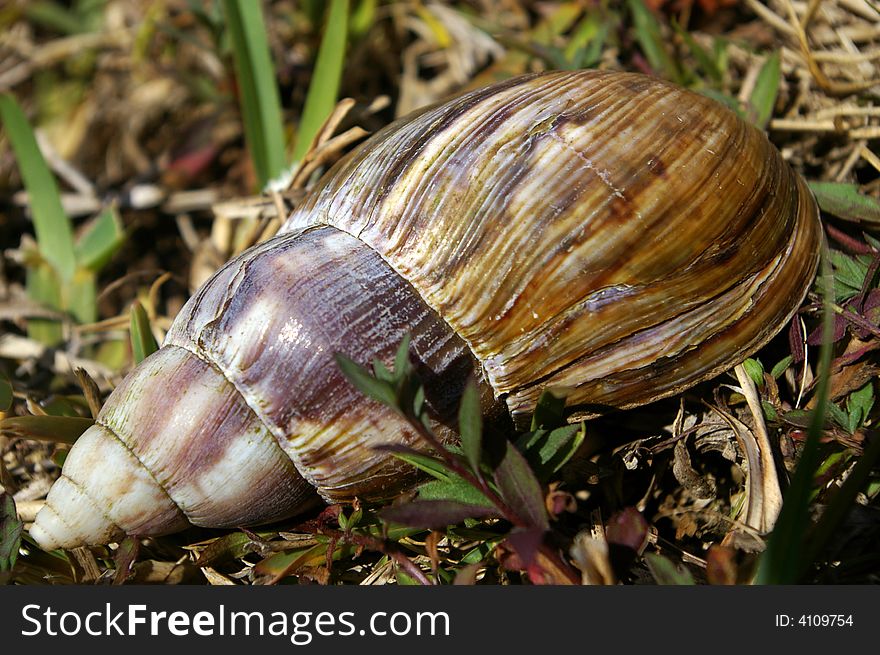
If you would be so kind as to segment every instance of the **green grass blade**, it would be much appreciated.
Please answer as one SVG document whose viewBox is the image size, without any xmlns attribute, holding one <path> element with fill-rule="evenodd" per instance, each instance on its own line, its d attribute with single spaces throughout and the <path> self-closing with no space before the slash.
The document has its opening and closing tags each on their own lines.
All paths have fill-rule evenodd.
<svg viewBox="0 0 880 655">
<path fill-rule="evenodd" d="M 26 439 L 73 444 L 80 435 L 94 423 L 92 419 L 80 417 L 58 416 L 50 416 L 19 416 L 0 419 L 0 434 L 13 439 Z"/>
<path fill-rule="evenodd" d="M 764 63 L 758 75 L 754 89 L 751 94 L 749 101 L 755 113 L 754 122 L 759 128 L 764 129 L 770 121 L 778 93 L 781 71 L 781 58 L 780 51 L 775 51 Z"/>
<path fill-rule="evenodd" d="M 74 243 L 71 224 L 63 209 L 57 184 L 40 151 L 33 132 L 23 112 L 13 96 L 0 93 L 0 116 L 18 162 L 22 178 L 29 197 L 36 235 L 42 256 L 55 268 L 63 282 L 72 280 L 75 269 Z"/>
<path fill-rule="evenodd" d="M 600 27 L 604 25 L 601 20 L 598 14 L 591 13 L 581 20 L 573 30 L 564 49 L 564 58 L 567 66 L 573 69 L 581 67 L 581 61 L 588 46 L 595 39 L 599 33 Z"/>
<path fill-rule="evenodd" d="M 366 34 L 375 21 L 378 0 L 360 0 L 355 8 L 352 12 L 350 22 L 350 32 L 355 38 L 359 38 Z"/>
<path fill-rule="evenodd" d="M 117 212 L 114 207 L 108 207 L 99 214 L 75 245 L 76 260 L 79 266 L 94 272 L 100 271 L 108 262 L 124 241 L 124 232 Z"/>
<path fill-rule="evenodd" d="M 332 0 L 329 11 L 325 29 L 317 57 L 312 79 L 306 98 L 294 148 L 293 161 L 297 162 L 302 159 L 319 130 L 335 106 L 342 74 L 346 45 L 349 4 L 348 0 Z"/>
<path fill-rule="evenodd" d="M 813 412 L 801 456 L 789 487 L 784 496 L 783 505 L 775 526 L 760 560 L 755 580 L 756 584 L 796 584 L 810 565 L 803 545 L 810 526 L 809 512 L 816 471 L 820 463 L 820 444 L 829 399 L 829 375 L 832 353 L 831 339 L 834 316 L 830 306 L 833 298 L 833 277 L 827 249 L 822 250 L 819 282 L 824 302 L 822 325 L 823 340 L 820 347 L 818 367 L 818 384 L 815 392 L 816 408 Z"/>
<path fill-rule="evenodd" d="M 138 302 L 133 302 L 130 314 L 130 336 L 134 363 L 138 364 L 151 354 L 158 350 L 158 345 L 151 331 L 148 317 L 142 305 Z"/>
<path fill-rule="evenodd" d="M 666 48 L 666 42 L 662 35 L 659 23 L 657 19 L 641 0 L 628 0 L 628 5 L 632 18 L 636 37 L 649 63 L 654 70 L 664 75 L 669 79 L 681 85 L 684 81 L 680 70 Z"/>
<path fill-rule="evenodd" d="M 263 187 L 271 180 L 279 176 L 286 167 L 285 145 L 279 92 L 266 36 L 267 32 L 260 3 L 249 0 L 222 0 L 234 57 L 239 87 L 239 95 L 246 139 L 259 183 Z"/>
<path fill-rule="evenodd" d="M 41 261 L 28 267 L 26 275 L 26 289 L 29 298 L 50 308 L 61 308 L 61 287 L 55 269 L 45 261 Z M 27 333 L 30 338 L 47 345 L 55 345 L 62 341 L 63 335 L 61 324 L 54 320 L 39 318 L 29 318 L 27 325 Z"/>
<path fill-rule="evenodd" d="M 80 324 L 94 323 L 97 319 L 97 278 L 94 272 L 84 269 L 79 269 L 67 288 L 68 295 L 66 304 L 69 311 Z"/>
</svg>

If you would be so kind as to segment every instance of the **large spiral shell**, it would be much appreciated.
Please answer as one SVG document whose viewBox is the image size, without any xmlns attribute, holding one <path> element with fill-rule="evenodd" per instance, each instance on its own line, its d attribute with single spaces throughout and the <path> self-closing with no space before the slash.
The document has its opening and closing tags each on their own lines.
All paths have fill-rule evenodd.
<svg viewBox="0 0 880 655">
<path fill-rule="evenodd" d="M 384 129 L 333 168 L 275 238 L 231 261 L 192 298 L 175 321 L 163 348 L 134 371 L 110 397 L 97 422 L 75 445 L 30 534 L 45 548 L 111 541 L 126 534 L 163 534 L 193 523 L 212 527 L 257 524 L 294 515 L 318 495 L 333 501 L 390 496 L 412 478 L 396 461 L 372 448 L 379 443 L 415 443 L 410 428 L 390 411 L 356 394 L 337 371 L 331 355 L 338 350 L 365 364 L 376 357 L 389 363 L 404 332 L 413 333 L 413 359 L 427 381 L 430 414 L 439 433 L 452 439 L 458 394 L 471 374 L 480 379 L 487 414 L 503 406 L 521 424 L 546 386 L 568 387 L 570 406 L 584 415 L 642 404 L 675 393 L 737 364 L 769 340 L 796 311 L 815 273 L 820 235 L 816 206 L 804 183 L 761 133 L 712 100 L 658 80 L 635 74 L 590 71 L 549 73 L 511 79 L 421 111 Z"/>
</svg>

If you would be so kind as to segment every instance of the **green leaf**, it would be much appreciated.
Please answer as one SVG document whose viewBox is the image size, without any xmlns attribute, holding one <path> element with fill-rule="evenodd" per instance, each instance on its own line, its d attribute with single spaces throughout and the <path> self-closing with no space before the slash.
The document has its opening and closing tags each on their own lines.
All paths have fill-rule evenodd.
<svg viewBox="0 0 880 655">
<path fill-rule="evenodd" d="M 443 460 L 421 453 L 410 448 L 397 446 L 379 447 L 379 449 L 389 453 L 416 468 L 425 472 L 441 481 L 449 481 L 455 474 L 451 472 L 448 466 Z"/>
<path fill-rule="evenodd" d="M 427 427 L 429 427 L 429 418 L 425 411 L 425 405 L 426 399 L 424 385 L 419 384 L 413 396 L 413 404 L 412 402 L 414 416 L 422 419 L 423 424 Z"/>
<path fill-rule="evenodd" d="M 419 487 L 419 498 L 426 500 L 446 500 L 455 501 L 466 504 L 494 507 L 490 500 L 478 489 L 474 487 L 460 476 L 450 473 L 447 480 L 440 479 L 428 482 Z"/>
<path fill-rule="evenodd" d="M 496 483 L 503 499 L 519 516 L 531 526 L 547 530 L 549 526 L 542 488 L 526 460 L 514 444 L 508 442 L 505 454 L 495 473 Z"/>
<path fill-rule="evenodd" d="M 396 381 L 401 380 L 410 373 L 412 366 L 409 359 L 409 351 L 411 339 L 411 334 L 406 332 L 396 352 L 394 364 L 394 377 Z"/>
<path fill-rule="evenodd" d="M 677 565 L 665 557 L 655 553 L 645 553 L 645 561 L 651 573 L 659 585 L 694 585 L 695 583 L 693 576 L 681 563 Z"/>
<path fill-rule="evenodd" d="M 250 0 L 223 0 L 223 7 L 233 52 L 239 88 L 239 99 L 244 123 L 245 135 L 259 183 L 263 188 L 286 169 L 285 142 L 279 93 L 266 35 L 267 31 L 262 14 L 261 3 Z"/>
<path fill-rule="evenodd" d="M 420 586 L 420 582 L 409 575 L 404 568 L 396 564 L 394 569 L 396 580 L 398 586 Z"/>
<path fill-rule="evenodd" d="M 56 396 L 41 403 L 41 407 L 48 415 L 53 416 L 81 417 L 80 413 L 77 409 L 77 405 L 70 399 L 63 396 Z M 80 397 L 83 401 L 82 407 L 87 405 L 84 398 Z"/>
<path fill-rule="evenodd" d="M 874 394 L 873 383 L 869 382 L 862 387 L 862 388 L 851 393 L 847 398 L 846 403 L 849 421 L 848 426 L 850 432 L 852 433 L 860 427 L 874 405 Z"/>
<path fill-rule="evenodd" d="M 459 412 L 459 429 L 462 450 L 473 471 L 479 474 L 481 457 L 482 433 L 482 422 L 479 392 L 475 383 L 471 379 L 466 386 L 462 396 Z"/>
<path fill-rule="evenodd" d="M 469 518 L 480 519 L 497 515 L 496 509 L 482 505 L 473 505 L 450 500 L 419 500 L 412 502 L 387 507 L 381 510 L 379 514 L 383 520 L 406 526 L 433 529 L 442 529 L 450 525 L 455 525 Z"/>
<path fill-rule="evenodd" d="M 462 564 L 473 564 L 481 562 L 492 554 L 500 539 L 495 540 L 491 540 L 478 544 L 464 555 L 460 560 Z"/>
<path fill-rule="evenodd" d="M 78 240 L 75 246 L 76 259 L 80 267 L 93 272 L 98 272 L 108 263 L 113 255 L 124 241 L 124 232 L 115 207 L 108 207 L 97 216 Z"/>
<path fill-rule="evenodd" d="M 9 380 L 2 370 L 0 370 L 0 413 L 8 411 L 12 405 L 13 401 L 13 389 Z"/>
<path fill-rule="evenodd" d="M 378 358 L 373 360 L 373 374 L 376 379 L 388 382 L 393 384 L 395 379 L 394 373 L 387 368 Z"/>
<path fill-rule="evenodd" d="M 23 523 L 18 517 L 14 501 L 11 495 L 4 491 L 0 491 L 0 573 L 11 572 L 17 558 L 23 530 Z M 6 582 L 0 575 L 0 583 Z"/>
<path fill-rule="evenodd" d="M 579 56 L 572 62 L 578 68 L 592 68 L 599 64 L 603 52 L 612 28 L 610 21 L 603 21 L 599 29 L 599 33 L 592 39 L 587 47 L 579 51 Z"/>
<path fill-rule="evenodd" d="M 871 223 L 880 223 L 880 201 L 872 197 L 861 194 L 858 185 L 845 183 L 812 181 L 807 183 L 815 197 L 820 208 L 824 211 L 846 220 L 855 221 L 863 221 Z"/>
<path fill-rule="evenodd" d="M 547 480 L 551 475 L 559 470 L 577 451 L 582 444 L 586 434 L 585 424 L 568 425 L 552 430 L 538 430 L 522 435 L 517 441 L 517 446 L 531 466 L 539 480 Z"/>
<path fill-rule="evenodd" d="M 365 395 L 394 409 L 398 409 L 397 396 L 394 388 L 388 381 L 375 379 L 368 371 L 343 355 L 337 353 L 334 356 L 337 364 L 350 383 Z"/>
<path fill-rule="evenodd" d="M 61 416 L 20 416 L 0 419 L 0 433 L 12 438 L 19 438 L 73 444 L 80 435 L 95 422 L 89 418 Z"/>
<path fill-rule="evenodd" d="M 790 355 L 785 357 L 776 364 L 771 371 L 771 375 L 774 379 L 778 379 L 791 365 L 793 362 L 793 357 Z"/>
<path fill-rule="evenodd" d="M 666 48 L 667 40 L 663 37 L 659 23 L 655 16 L 644 4 L 641 0 L 628 0 L 627 4 L 630 10 L 637 39 L 649 63 L 654 70 L 661 73 L 669 79 L 680 84 L 684 82 L 682 74 L 678 67 Z"/>
<path fill-rule="evenodd" d="M 764 386 L 764 370 L 763 366 L 759 360 L 751 358 L 747 358 L 743 363 L 743 367 L 747 373 L 759 388 Z"/>
<path fill-rule="evenodd" d="M 848 430 L 849 420 L 847 414 L 834 403 L 829 402 L 827 405 L 826 410 L 831 419 L 837 423 L 841 427 Z"/>
<path fill-rule="evenodd" d="M 23 112 L 11 94 L 0 94 L 0 116 L 18 163 L 22 179 L 27 190 L 38 244 L 43 258 L 50 263 L 63 282 L 72 280 L 76 266 L 72 227 L 63 209 L 57 184 L 40 151 L 33 132 Z"/>
<path fill-rule="evenodd" d="M 131 305 L 130 318 L 130 335 L 133 359 L 135 364 L 139 364 L 150 355 L 158 350 L 159 348 L 150 328 L 149 319 L 145 311 L 140 302 L 136 301 Z"/>
<path fill-rule="evenodd" d="M 531 430 L 546 429 L 550 429 L 567 425 L 565 414 L 566 394 L 545 389 L 539 397 L 531 423 Z"/>
<path fill-rule="evenodd" d="M 331 0 L 324 33 L 315 64 L 312 78 L 306 98 L 293 152 L 293 158 L 295 162 L 301 161 L 324 122 L 328 118 L 336 103 L 342 74 L 346 45 L 349 4 L 348 0 Z"/>
<path fill-rule="evenodd" d="M 312 25 L 315 26 L 319 23 L 326 7 L 326 0 L 300 0 L 299 4 L 303 9 L 305 14 Z"/>
<path fill-rule="evenodd" d="M 755 125 L 762 129 L 766 128 L 772 115 L 779 87 L 781 68 L 781 58 L 780 51 L 775 51 L 764 63 L 759 73 L 753 90 L 748 101 L 755 112 L 754 121 Z"/>
<path fill-rule="evenodd" d="M 761 400 L 761 404 L 763 412 L 768 421 L 777 421 L 779 417 L 775 407 L 769 402 L 765 400 Z"/>
<path fill-rule="evenodd" d="M 868 264 L 836 250 L 830 250 L 830 256 L 834 271 L 834 278 L 835 298 L 838 302 L 853 296 L 861 290 L 868 271 Z"/>
</svg>

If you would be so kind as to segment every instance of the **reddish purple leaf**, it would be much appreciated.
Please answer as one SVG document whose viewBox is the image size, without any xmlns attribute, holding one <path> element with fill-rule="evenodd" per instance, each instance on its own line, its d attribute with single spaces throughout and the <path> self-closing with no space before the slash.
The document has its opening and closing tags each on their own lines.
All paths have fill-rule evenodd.
<svg viewBox="0 0 880 655">
<path fill-rule="evenodd" d="M 880 289 L 873 289 L 869 291 L 862 308 L 864 314 L 870 318 L 871 322 L 876 323 L 876 314 L 869 313 L 880 307 Z"/>
<path fill-rule="evenodd" d="M 536 528 L 531 528 L 526 530 L 516 530 L 508 534 L 507 543 L 511 549 L 515 552 L 518 557 L 518 562 L 522 568 L 527 569 L 535 563 L 539 549 L 543 541 L 544 531 Z"/>
<path fill-rule="evenodd" d="M 849 323 L 843 316 L 835 314 L 831 342 L 835 343 L 844 337 L 846 332 L 846 328 Z M 815 346 L 821 345 L 822 341 L 822 326 L 820 325 L 810 333 L 807 339 L 808 345 Z M 794 361 L 798 362 L 803 360 L 803 356 L 801 353 L 799 358 L 793 355 Z"/>
<path fill-rule="evenodd" d="M 789 325 L 788 335 L 789 345 L 793 360 L 796 364 L 804 361 L 806 354 L 801 335 L 800 321 L 796 315 L 791 321 Z"/>
</svg>

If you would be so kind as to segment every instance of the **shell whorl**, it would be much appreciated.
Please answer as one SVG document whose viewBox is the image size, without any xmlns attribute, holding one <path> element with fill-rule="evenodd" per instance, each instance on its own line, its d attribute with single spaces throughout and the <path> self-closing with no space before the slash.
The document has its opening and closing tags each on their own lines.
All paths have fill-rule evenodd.
<svg viewBox="0 0 880 655">
<path fill-rule="evenodd" d="M 604 407 L 626 408 L 673 394 L 738 363 L 772 337 L 796 311 L 815 273 L 820 235 L 816 203 L 764 135 L 710 99 L 642 75 L 588 71 L 524 76 L 470 93 L 391 124 L 336 165 L 288 220 L 280 235 L 230 262 L 193 296 L 175 320 L 162 349 L 145 361 L 111 394 L 95 425 L 75 445 L 30 534 L 45 548 L 112 541 L 124 534 L 162 534 L 193 524 L 217 527 L 251 525 L 291 516 L 318 496 L 330 501 L 386 497 L 399 490 L 412 473 L 373 445 L 415 443 L 415 434 L 394 412 L 364 398 L 345 382 L 331 355 L 339 351 L 360 362 L 390 361 L 405 332 L 413 333 L 412 356 L 424 381 L 434 428 L 445 438 L 454 439 L 456 400 L 470 375 L 479 379 L 487 413 L 502 405 L 521 424 L 546 386 L 568 387 L 570 406 L 587 414 Z"/>
<path fill-rule="evenodd" d="M 293 516 L 321 497 L 332 502 L 391 497 L 416 476 L 405 464 L 372 447 L 379 445 L 419 445 L 413 429 L 390 409 L 365 398 L 345 381 L 332 356 L 339 351 L 365 366 L 377 358 L 389 366 L 405 333 L 411 333 L 411 360 L 426 385 L 426 405 L 435 431 L 446 441 L 454 438 L 457 401 L 468 379 L 476 375 L 488 414 L 496 402 L 467 346 L 374 251 L 347 234 L 329 226 L 280 236 L 250 250 L 224 267 L 190 299 L 175 320 L 162 348 L 144 361 L 113 391 L 93 425 L 73 446 L 64 465 L 62 481 L 53 488 L 30 533 L 45 548 L 107 542 L 122 534 L 155 535 L 179 530 L 190 524 L 212 527 L 256 525 Z"/>
<path fill-rule="evenodd" d="M 327 223 L 356 236 L 382 255 L 469 344 L 515 419 L 527 417 L 545 386 L 573 389 L 568 405 L 627 408 L 667 396 L 729 368 L 768 341 L 796 310 L 816 271 L 820 230 L 814 199 L 763 134 L 711 99 L 653 78 L 627 73 L 579 71 L 524 76 L 473 92 L 390 125 L 328 173 L 320 185 L 290 217 L 282 230 Z"/>
</svg>

